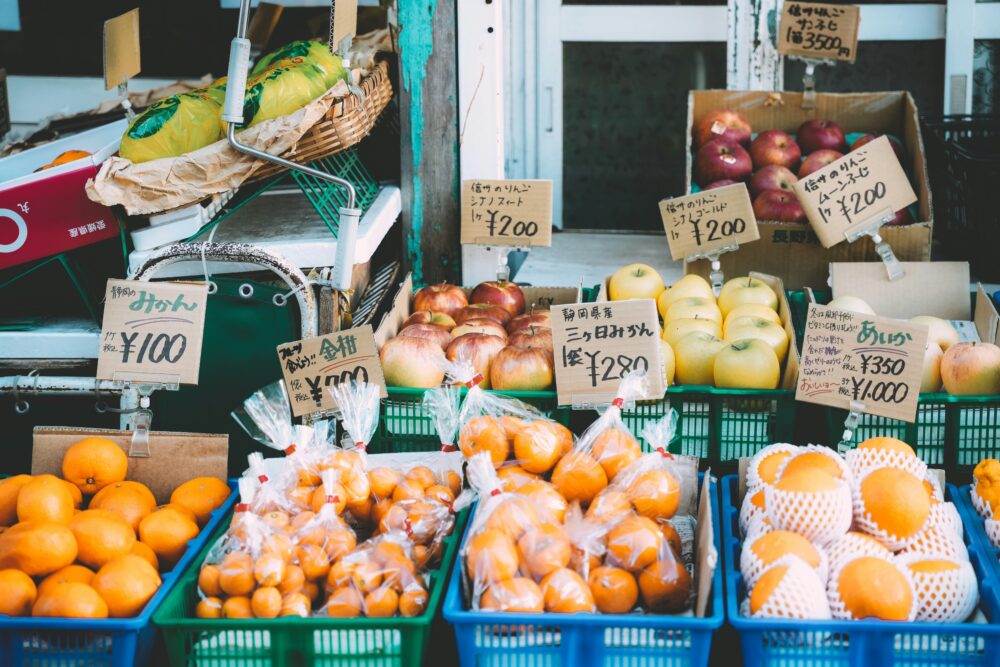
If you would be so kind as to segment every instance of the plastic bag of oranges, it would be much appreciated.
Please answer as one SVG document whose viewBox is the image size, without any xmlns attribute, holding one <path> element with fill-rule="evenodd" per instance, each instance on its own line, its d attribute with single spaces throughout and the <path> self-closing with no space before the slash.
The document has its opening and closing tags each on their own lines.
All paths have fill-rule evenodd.
<svg viewBox="0 0 1000 667">
<path fill-rule="evenodd" d="M 380 411 L 380 386 L 362 381 L 351 380 L 333 386 L 329 390 L 337 404 L 337 408 L 345 434 L 355 449 L 361 452 L 366 451 L 377 429 Z"/>
<path fill-rule="evenodd" d="M 357 545 L 356 534 L 341 516 L 345 506 L 344 487 L 338 482 L 339 471 L 329 467 L 321 473 L 322 481 L 320 488 L 324 495 L 322 504 L 313 506 L 313 510 L 302 511 L 293 517 L 290 525 L 294 548 L 294 562 L 301 570 L 305 581 L 315 583 L 319 586 L 327 575 L 331 565 L 353 551 Z"/>
<path fill-rule="evenodd" d="M 342 618 L 359 617 L 381 618 L 399 615 L 408 617 L 417 616 L 425 611 L 429 598 L 426 585 L 415 562 L 416 547 L 406 534 L 398 531 L 392 531 L 374 537 L 360 545 L 351 553 L 338 560 L 330 569 L 325 584 L 325 600 L 317 615 Z"/>
</svg>

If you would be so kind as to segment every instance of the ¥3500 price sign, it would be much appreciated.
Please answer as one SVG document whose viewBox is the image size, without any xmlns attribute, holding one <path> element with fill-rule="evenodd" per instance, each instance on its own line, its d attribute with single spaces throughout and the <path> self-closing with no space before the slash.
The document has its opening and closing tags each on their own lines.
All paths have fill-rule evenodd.
<svg viewBox="0 0 1000 667">
<path fill-rule="evenodd" d="M 660 200 L 660 210 L 672 258 L 678 260 L 695 256 L 706 256 L 725 248 L 759 239 L 759 233 L 751 202 L 745 184 L 739 183 L 671 199 Z"/>
<path fill-rule="evenodd" d="M 461 210 L 461 243 L 495 246 L 504 245 L 521 247 L 542 246 L 551 246 L 552 210 L 552 181 L 548 180 L 463 180 Z"/>
<path fill-rule="evenodd" d="M 643 398 L 661 399 L 665 390 L 662 346 L 655 302 L 651 299 L 632 300 L 586 304 L 555 305 L 551 307 L 555 371 L 559 405 L 598 405 L 612 402 L 623 377 L 635 370 L 647 372 L 648 395 Z"/>
<path fill-rule="evenodd" d="M 201 351 L 208 294 L 207 284 L 202 283 L 146 282 L 111 279 L 107 285 L 98 360 L 97 379 L 139 383 L 198 384 Z"/>
<path fill-rule="evenodd" d="M 860 403 L 862 412 L 910 422 L 914 422 L 922 377 L 923 363 L 929 328 L 918 324 L 824 307 L 813 304 L 809 307 L 795 399 L 849 410 Z"/>
<path fill-rule="evenodd" d="M 806 58 L 839 60 L 853 63 L 856 59 L 860 10 L 857 6 L 788 1 L 784 2 L 777 42 L 777 49 L 780 54 Z"/>
</svg>

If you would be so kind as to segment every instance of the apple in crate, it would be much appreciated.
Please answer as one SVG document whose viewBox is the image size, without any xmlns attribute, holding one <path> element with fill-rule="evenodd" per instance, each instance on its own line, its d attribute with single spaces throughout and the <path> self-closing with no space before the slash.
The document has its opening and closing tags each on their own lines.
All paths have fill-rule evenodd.
<svg viewBox="0 0 1000 667">
<path fill-rule="evenodd" d="M 463 289 L 447 283 L 439 283 L 421 288 L 414 296 L 412 307 L 413 311 L 428 310 L 445 313 L 452 318 L 462 308 L 469 304 Z"/>
<path fill-rule="evenodd" d="M 645 264 L 638 263 L 625 266 L 615 272 L 609 280 L 608 287 L 608 298 L 613 301 L 646 298 L 656 299 L 665 288 L 662 278 L 654 268 Z"/>
<path fill-rule="evenodd" d="M 534 348 L 541 349 L 548 352 L 550 356 L 554 354 L 554 346 L 552 332 L 550 328 L 546 327 L 529 327 L 520 331 L 510 334 L 509 341 L 509 345 L 513 347 L 530 348 Z"/>
<path fill-rule="evenodd" d="M 476 304 L 492 304 L 500 307 L 507 311 L 511 317 L 522 314 L 525 309 L 525 300 L 523 290 L 514 282 L 499 280 L 497 281 L 489 281 L 481 283 L 475 287 L 471 295 L 471 303 Z"/>
<path fill-rule="evenodd" d="M 483 376 L 483 380 L 480 386 L 484 389 L 491 389 L 490 363 L 505 346 L 505 341 L 497 336 L 481 333 L 466 333 L 452 340 L 447 349 L 446 356 L 450 361 L 455 361 L 460 359 L 470 361 L 475 371 Z"/>
<path fill-rule="evenodd" d="M 734 321 L 726 328 L 725 337 L 726 342 L 734 342 L 747 339 L 753 339 L 762 340 L 771 346 L 780 364 L 784 363 L 789 345 L 787 333 L 782 326 L 768 319 L 755 317 L 745 317 Z"/>
<path fill-rule="evenodd" d="M 993 395 L 1000 394 L 1000 347 L 990 343 L 981 343 L 967 342 L 954 344 L 945 351 L 941 361 L 940 370 L 945 390 L 951 395 Z"/>
<path fill-rule="evenodd" d="M 439 386 L 444 379 L 445 354 L 440 345 L 430 340 L 408 336 L 392 338 L 382 346 L 379 355 L 385 379 L 388 386 L 419 388 L 433 388 Z"/>
<path fill-rule="evenodd" d="M 923 360 L 920 393 L 935 393 L 940 392 L 942 387 L 941 364 L 944 353 L 939 345 L 929 341 L 925 348 L 925 354 Z"/>
<path fill-rule="evenodd" d="M 711 111 L 699 121 L 693 129 L 693 137 L 696 147 L 700 147 L 711 141 L 720 139 L 736 144 L 749 145 L 752 134 L 752 129 L 749 123 L 736 111 L 725 109 Z"/>
<path fill-rule="evenodd" d="M 798 179 L 789 168 L 778 165 L 769 165 L 759 169 L 752 176 L 749 185 L 750 196 L 755 197 L 764 192 L 776 190 L 790 193 L 794 191 L 792 186 Z"/>
<path fill-rule="evenodd" d="M 508 337 L 506 330 L 500 324 L 493 320 L 485 318 L 475 318 L 455 327 L 451 333 L 454 338 L 470 333 L 481 333 L 495 336 L 501 338 L 506 345 Z"/>
<path fill-rule="evenodd" d="M 675 359 L 675 378 L 678 385 L 703 385 L 712 386 L 714 382 L 714 365 L 716 356 L 728 344 L 716 336 L 702 332 L 692 332 L 684 336 L 673 346 Z"/>
<path fill-rule="evenodd" d="M 473 319 L 489 319 L 495 321 L 502 326 L 506 326 L 510 321 L 512 316 L 506 309 L 498 305 L 487 303 L 474 303 L 461 309 L 455 316 L 456 325 L 461 325 Z"/>
<path fill-rule="evenodd" d="M 784 222 L 804 222 L 806 218 L 803 208 L 795 194 L 781 190 L 768 190 L 757 195 L 753 201 L 753 209 L 756 219 Z"/>
<path fill-rule="evenodd" d="M 738 181 L 730 179 L 720 179 L 722 180 L 715 181 L 707 185 L 702 188 L 704 190 L 710 190 L 736 184 Z"/>
<path fill-rule="evenodd" d="M 892 220 L 884 224 L 888 226 L 898 226 L 909 225 L 914 223 L 913 217 L 910 213 L 908 208 L 903 208 L 896 212 Z"/>
<path fill-rule="evenodd" d="M 413 313 L 404 321 L 403 328 L 407 327 L 414 324 L 431 324 L 445 329 L 449 331 L 456 326 L 455 320 L 449 315 L 445 313 L 427 310 L 421 310 Z"/>
<path fill-rule="evenodd" d="M 490 367 L 491 384 L 494 389 L 504 391 L 540 391 L 550 389 L 554 380 L 552 359 L 547 351 L 536 348 L 521 348 L 508 346 L 499 352 L 493 360 Z"/>
<path fill-rule="evenodd" d="M 697 274 L 686 274 L 663 292 L 657 298 L 657 306 L 660 314 L 663 318 L 670 306 L 676 301 L 683 298 L 692 298 L 697 297 L 715 301 L 715 295 L 709 282 Z"/>
<path fill-rule="evenodd" d="M 700 332 L 709 334 L 717 337 L 721 336 L 721 323 L 715 319 L 691 317 L 691 318 L 676 319 L 668 322 L 664 325 L 661 338 L 672 346 L 676 346 L 681 339 L 688 334 L 694 332 Z"/>
<path fill-rule="evenodd" d="M 854 141 L 849 147 L 849 151 L 853 151 L 861 147 L 882 136 L 887 136 L 891 146 L 898 160 L 902 164 L 904 160 L 904 150 L 902 144 L 894 138 L 881 133 L 875 134 L 869 133 L 863 135 Z"/>
<path fill-rule="evenodd" d="M 778 299 L 773 289 L 762 280 L 756 278 L 744 276 L 730 279 L 722 286 L 718 300 L 718 305 L 724 316 L 736 307 L 745 304 L 756 304 L 763 305 L 777 312 L 778 307 Z"/>
<path fill-rule="evenodd" d="M 780 366 L 777 356 L 770 345 L 763 340 L 755 339 L 744 339 L 729 344 L 722 348 L 715 357 L 713 374 L 716 388 L 773 389 L 777 388 L 780 377 Z"/>
<path fill-rule="evenodd" d="M 819 150 L 826 149 L 844 152 L 847 148 L 845 134 L 842 128 L 833 120 L 813 119 L 801 124 L 797 132 L 797 140 L 802 152 L 808 155 Z"/>
<path fill-rule="evenodd" d="M 827 306 L 831 308 L 863 314 L 872 315 L 876 315 L 874 309 L 865 301 L 859 297 L 848 295 L 842 295 L 830 301 Z"/>
<path fill-rule="evenodd" d="M 928 337 L 928 343 L 933 343 L 938 345 L 943 351 L 947 351 L 951 347 L 961 341 L 958 332 L 952 324 L 947 320 L 933 316 L 921 315 L 910 318 L 911 323 L 927 326 L 929 330 Z"/>
<path fill-rule="evenodd" d="M 798 165 L 802 155 L 800 147 L 790 135 L 780 130 L 774 129 L 760 133 L 751 143 L 749 152 L 755 169 L 760 169 L 772 165 L 793 169 Z"/>
<path fill-rule="evenodd" d="M 695 182 L 700 186 L 724 179 L 739 181 L 746 181 L 752 174 L 752 162 L 749 154 L 741 145 L 721 140 L 715 140 L 707 143 L 698 150 L 694 160 L 694 172 Z"/>
<path fill-rule="evenodd" d="M 413 337 L 426 339 L 435 342 L 443 349 L 447 348 L 452 339 L 452 334 L 446 329 L 430 324 L 414 324 L 404 328 L 398 333 L 397 337 Z"/>
<path fill-rule="evenodd" d="M 547 327 L 551 328 L 551 313 L 547 310 L 540 310 L 526 313 L 515 317 L 507 326 L 508 333 L 512 335 L 524 329 L 531 327 Z"/>
<path fill-rule="evenodd" d="M 841 152 L 829 149 L 822 149 L 810 154 L 805 158 L 800 166 L 797 175 L 799 179 L 803 178 L 839 159 L 844 156 Z"/>
</svg>

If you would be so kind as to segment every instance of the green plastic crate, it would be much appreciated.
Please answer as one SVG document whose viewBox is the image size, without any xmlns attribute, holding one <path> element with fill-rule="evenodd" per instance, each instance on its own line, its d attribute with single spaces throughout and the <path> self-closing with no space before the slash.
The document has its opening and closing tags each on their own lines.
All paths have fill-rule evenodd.
<svg viewBox="0 0 1000 667">
<path fill-rule="evenodd" d="M 228 525 L 228 520 L 203 550 L 154 615 L 153 620 L 162 632 L 169 662 L 172 667 L 291 667 L 311 665 L 329 667 L 421 667 L 428 649 L 432 625 L 439 611 L 451 568 L 455 561 L 469 510 L 458 513 L 454 531 L 445 541 L 446 547 L 440 568 L 430 573 L 429 601 L 426 611 L 419 617 L 367 618 L 338 619 L 321 617 L 238 620 L 207 620 L 194 618 L 193 613 L 198 600 L 197 579 L 200 567 L 210 548 Z"/>
<path fill-rule="evenodd" d="M 916 419 L 913 423 L 871 415 L 861 415 L 853 436 L 853 443 L 858 443 L 872 437 L 883 436 L 895 437 L 911 445 L 919 456 L 932 467 L 944 468 L 949 475 L 968 476 L 978 461 L 985 457 L 996 456 L 1000 434 L 1000 396 L 953 396 L 946 393 L 927 393 L 919 395 Z M 787 293 L 798 346 L 801 351 L 809 301 L 804 291 Z M 841 442 L 848 411 L 834 408 L 825 408 L 825 445 L 836 446 Z M 831 293 L 824 291 L 813 291 L 817 303 L 825 304 L 831 300 Z M 975 294 L 971 296 L 974 305 Z"/>
</svg>

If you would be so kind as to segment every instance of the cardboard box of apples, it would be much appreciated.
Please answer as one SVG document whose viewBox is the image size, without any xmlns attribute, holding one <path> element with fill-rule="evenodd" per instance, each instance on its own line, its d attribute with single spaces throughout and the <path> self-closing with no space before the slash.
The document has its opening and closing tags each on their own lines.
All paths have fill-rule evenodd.
<svg viewBox="0 0 1000 667">
<path fill-rule="evenodd" d="M 832 261 L 879 261 L 869 238 L 824 249 L 812 231 L 791 188 L 791 183 L 879 136 L 887 134 L 919 198 L 916 204 L 897 213 L 897 218 L 880 232 L 902 262 L 930 260 L 932 221 L 930 194 L 916 106 L 907 92 L 834 94 L 817 93 L 814 109 L 803 109 L 800 92 L 692 91 L 689 95 L 687 192 L 739 182 L 748 184 L 760 233 L 760 240 L 742 245 L 739 252 L 722 255 L 722 269 L 726 275 L 744 275 L 753 269 L 778 276 L 790 287 L 825 288 L 828 263 Z M 710 267 L 706 260 L 689 265 L 688 270 L 707 277 Z"/>
</svg>

